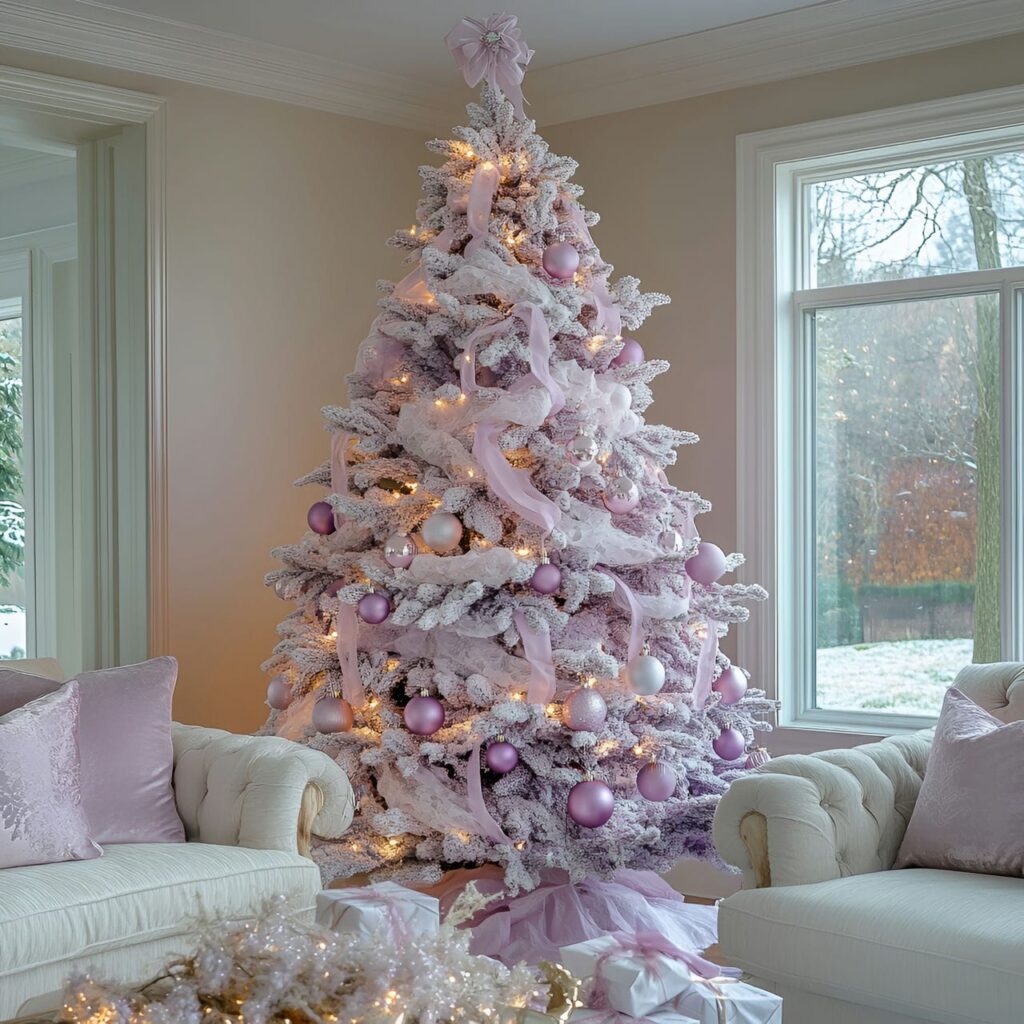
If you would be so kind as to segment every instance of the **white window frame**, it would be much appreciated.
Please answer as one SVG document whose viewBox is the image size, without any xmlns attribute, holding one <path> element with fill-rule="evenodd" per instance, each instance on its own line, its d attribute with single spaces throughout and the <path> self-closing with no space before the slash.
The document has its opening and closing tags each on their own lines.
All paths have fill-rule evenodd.
<svg viewBox="0 0 1024 1024">
<path fill-rule="evenodd" d="M 1024 146 L 1024 88 L 1017 87 L 738 136 L 737 143 L 737 457 L 738 545 L 747 555 L 746 578 L 764 583 L 771 599 L 739 636 L 740 660 L 782 704 L 779 727 L 875 735 L 893 734 L 934 724 L 934 717 L 813 708 L 813 527 L 807 482 L 810 397 L 801 320 L 810 309 L 989 290 L 999 293 L 1003 326 L 1002 581 L 1002 657 L 1024 661 L 1024 475 L 1022 471 L 1024 398 L 1021 349 L 1024 342 L 1024 268 L 969 272 L 828 288 L 803 288 L 810 276 L 801 263 L 801 233 L 807 229 L 802 187 L 808 181 L 933 158 L 964 156 L 1002 146 Z"/>
</svg>

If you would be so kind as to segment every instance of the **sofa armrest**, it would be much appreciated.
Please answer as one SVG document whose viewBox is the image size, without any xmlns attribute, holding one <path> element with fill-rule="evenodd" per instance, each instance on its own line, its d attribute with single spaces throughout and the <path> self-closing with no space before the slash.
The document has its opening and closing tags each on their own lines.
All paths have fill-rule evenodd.
<svg viewBox="0 0 1024 1024">
<path fill-rule="evenodd" d="M 745 887 L 781 886 L 823 881 L 849 875 L 889 869 L 893 863 L 920 789 L 932 735 L 929 730 L 851 749 L 841 749 L 810 755 L 783 755 L 733 783 L 720 802 L 715 815 L 713 837 L 723 859 L 742 870 Z"/>
<path fill-rule="evenodd" d="M 293 852 L 308 856 L 311 834 L 334 839 L 346 833 L 354 813 L 354 794 L 345 773 L 325 754 L 277 737 L 241 736 L 218 730 L 175 723 L 173 728 L 175 800 L 189 841 Z"/>
</svg>

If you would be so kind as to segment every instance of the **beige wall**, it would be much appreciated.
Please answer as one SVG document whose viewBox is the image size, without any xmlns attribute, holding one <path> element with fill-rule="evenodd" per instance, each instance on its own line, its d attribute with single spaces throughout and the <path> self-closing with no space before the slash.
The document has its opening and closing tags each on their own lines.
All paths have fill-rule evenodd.
<svg viewBox="0 0 1024 1024">
<path fill-rule="evenodd" d="M 293 489 L 290 482 L 325 458 L 328 443 L 318 413 L 322 405 L 344 399 L 344 377 L 375 310 L 375 280 L 401 275 L 401 255 L 382 244 L 394 228 L 411 222 L 420 187 L 416 168 L 428 156 L 415 133 L 291 106 L 0 49 L 0 63 L 160 94 L 167 98 L 167 190 L 169 338 L 170 650 L 181 662 L 174 712 L 180 720 L 250 731 L 263 721 L 265 681 L 257 667 L 274 646 L 274 628 L 288 608 L 262 586 L 262 577 L 273 565 L 270 548 L 300 538 L 313 491 Z"/>
</svg>

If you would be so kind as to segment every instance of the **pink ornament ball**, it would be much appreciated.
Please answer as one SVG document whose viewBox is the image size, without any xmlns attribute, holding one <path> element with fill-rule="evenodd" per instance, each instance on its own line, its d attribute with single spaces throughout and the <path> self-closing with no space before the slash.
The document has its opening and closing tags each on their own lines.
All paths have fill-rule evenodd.
<svg viewBox="0 0 1024 1024">
<path fill-rule="evenodd" d="M 267 704 L 273 709 L 281 711 L 286 709 L 290 705 L 292 698 L 292 688 L 285 678 L 278 676 L 271 680 L 267 688 Z"/>
<path fill-rule="evenodd" d="M 386 563 L 393 568 L 408 568 L 418 552 L 414 539 L 407 534 L 397 533 L 386 538 L 383 549 L 383 556 Z"/>
<path fill-rule="evenodd" d="M 579 268 L 580 258 L 576 249 L 569 242 L 559 242 L 546 247 L 542 256 L 542 265 L 546 273 L 558 280 L 570 280 Z"/>
<path fill-rule="evenodd" d="M 613 514 L 625 514 L 635 509 L 639 503 L 640 497 L 639 489 L 633 481 L 624 476 L 620 476 L 610 482 L 603 495 L 603 502 L 606 508 Z"/>
<path fill-rule="evenodd" d="M 618 367 L 638 364 L 644 361 L 645 355 L 642 346 L 634 339 L 627 337 L 623 339 L 623 346 L 619 353 L 615 356 L 611 362 L 611 366 Z"/>
<path fill-rule="evenodd" d="M 677 782 L 677 776 L 675 771 L 671 766 L 655 761 L 651 761 L 640 769 L 636 779 L 637 787 L 641 795 L 649 801 L 660 802 L 668 799 L 674 794 Z"/>
<path fill-rule="evenodd" d="M 721 704 L 727 706 L 737 703 L 746 693 L 748 686 L 747 679 L 743 672 L 735 666 L 731 666 L 722 672 L 720 676 L 714 681 L 712 689 L 721 695 Z"/>
<path fill-rule="evenodd" d="M 363 596 L 357 604 L 356 608 L 358 616 L 365 622 L 372 625 L 380 624 L 385 621 L 391 613 L 391 605 L 387 596 L 378 592 L 370 592 Z"/>
<path fill-rule="evenodd" d="M 531 578 L 530 585 L 535 592 L 542 595 L 549 595 L 555 593 L 561 585 L 562 575 L 560 568 L 548 561 L 537 566 Z"/>
<path fill-rule="evenodd" d="M 307 522 L 310 529 L 321 535 L 329 535 L 335 532 L 336 526 L 333 509 L 327 501 L 318 501 L 311 506 L 307 514 Z"/>
<path fill-rule="evenodd" d="M 488 769 L 497 774 L 505 774 L 513 770 L 519 764 L 519 755 L 517 750 L 510 742 L 500 740 L 488 745 L 485 755 L 485 762 Z"/>
<path fill-rule="evenodd" d="M 578 825 L 588 828 L 597 828 L 607 823 L 614 811 L 614 795 L 606 784 L 597 780 L 587 780 L 574 785 L 568 795 L 567 808 L 570 818 Z"/>
<path fill-rule="evenodd" d="M 415 735 L 426 736 L 432 735 L 442 727 L 445 721 L 445 714 L 444 707 L 438 699 L 432 696 L 422 694 L 413 697 L 406 706 L 403 713 L 404 721 L 407 729 Z"/>
<path fill-rule="evenodd" d="M 573 731 L 597 732 L 603 726 L 607 716 L 607 705 L 602 695 L 591 687 L 579 687 L 571 692 L 566 698 L 563 707 L 563 723 Z"/>
<path fill-rule="evenodd" d="M 767 750 L 763 747 L 755 747 L 748 755 L 744 763 L 744 768 L 750 770 L 761 767 L 766 764 L 771 760 L 771 756 Z"/>
<path fill-rule="evenodd" d="M 318 732 L 326 734 L 348 732 L 353 726 L 353 711 L 349 702 L 340 697 L 328 696 L 316 701 L 313 708 L 312 719 L 313 726 Z"/>
<path fill-rule="evenodd" d="M 694 581 L 704 585 L 710 585 L 719 579 L 727 570 L 725 554 L 717 545 L 709 542 L 701 542 L 698 547 L 697 553 L 686 560 L 685 565 L 686 574 Z"/>
<path fill-rule="evenodd" d="M 745 749 L 745 741 L 742 733 L 733 728 L 727 728 L 716 737 L 712 744 L 715 754 L 724 761 L 734 761 L 742 757 Z"/>
</svg>

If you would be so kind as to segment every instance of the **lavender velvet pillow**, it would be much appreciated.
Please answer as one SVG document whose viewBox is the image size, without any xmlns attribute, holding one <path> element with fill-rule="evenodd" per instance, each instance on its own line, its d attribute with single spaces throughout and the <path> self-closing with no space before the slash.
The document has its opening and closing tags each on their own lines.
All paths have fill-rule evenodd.
<svg viewBox="0 0 1024 1024">
<path fill-rule="evenodd" d="M 0 717 L 0 868 L 96 858 L 103 852 L 89 835 L 82 800 L 78 732 L 80 699 L 78 684 L 73 681 Z"/>
<path fill-rule="evenodd" d="M 1024 877 L 1024 721 L 1004 724 L 954 687 L 947 692 L 939 717 L 922 787 L 896 861 L 896 868 L 915 866 Z"/>
<path fill-rule="evenodd" d="M 86 816 L 93 836 L 101 844 L 185 842 L 184 828 L 176 810 L 172 786 L 173 754 L 171 735 L 171 703 L 177 672 L 176 658 L 162 657 L 139 664 L 80 673 L 77 677 L 81 699 L 79 738 L 82 767 L 82 789 Z M 52 680 L 0 669 L 0 712 L 14 700 L 21 703 L 61 686 Z"/>
</svg>

